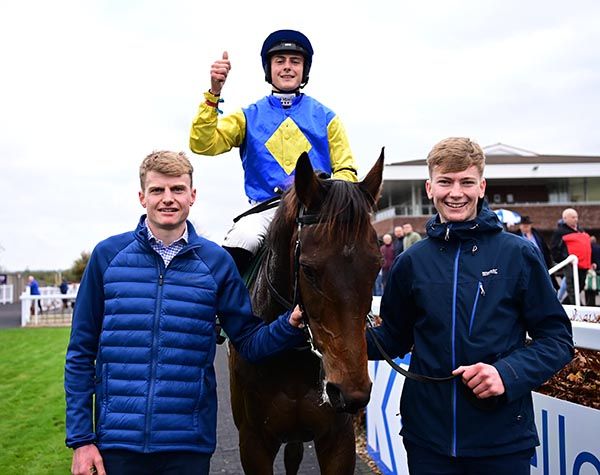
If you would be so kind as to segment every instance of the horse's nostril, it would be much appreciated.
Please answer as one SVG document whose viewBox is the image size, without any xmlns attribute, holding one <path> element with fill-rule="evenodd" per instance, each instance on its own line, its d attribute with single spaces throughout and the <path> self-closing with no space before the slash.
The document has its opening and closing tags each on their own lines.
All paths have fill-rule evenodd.
<svg viewBox="0 0 600 475">
<path fill-rule="evenodd" d="M 330 403 L 334 409 L 339 410 L 343 410 L 345 404 L 343 396 L 338 386 L 332 383 L 327 382 L 325 389 Z"/>
<path fill-rule="evenodd" d="M 326 385 L 326 392 L 333 408 L 341 412 L 355 413 L 360 409 L 364 408 L 368 403 L 370 399 L 370 391 L 353 391 L 349 393 L 343 393 L 339 386 L 333 383 L 328 382 Z"/>
</svg>

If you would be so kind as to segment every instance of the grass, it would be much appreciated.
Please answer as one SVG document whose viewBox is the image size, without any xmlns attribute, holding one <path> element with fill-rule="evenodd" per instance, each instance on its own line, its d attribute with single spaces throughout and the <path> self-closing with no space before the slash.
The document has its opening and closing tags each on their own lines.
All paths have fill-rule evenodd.
<svg viewBox="0 0 600 475">
<path fill-rule="evenodd" d="M 63 384 L 63 371 L 65 354 L 70 328 L 52 328 L 20 329 L 0 330 L 0 474 L 69 474 L 72 452 L 64 446 L 65 432 L 65 408 Z"/>
</svg>

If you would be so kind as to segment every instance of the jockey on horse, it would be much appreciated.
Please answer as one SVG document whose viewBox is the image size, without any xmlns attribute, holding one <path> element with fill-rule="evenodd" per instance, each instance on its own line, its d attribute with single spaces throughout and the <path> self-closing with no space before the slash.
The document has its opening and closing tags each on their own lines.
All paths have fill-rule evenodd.
<svg viewBox="0 0 600 475">
<path fill-rule="evenodd" d="M 220 95 L 231 67 L 227 51 L 211 66 L 211 87 L 206 93 L 191 127 L 189 148 L 195 153 L 203 155 L 218 155 L 238 146 L 244 170 L 245 194 L 254 210 L 241 214 L 227 234 L 222 245 L 234 258 L 240 274 L 244 274 L 253 257 L 261 246 L 274 214 L 278 193 L 291 185 L 296 162 L 302 152 L 307 152 L 313 167 L 330 175 L 334 178 L 357 182 L 356 166 L 343 125 L 334 112 L 313 98 L 302 93 L 301 89 L 308 83 L 313 53 L 312 45 L 303 33 L 292 30 L 279 30 L 272 33 L 265 39 L 261 51 L 265 80 L 272 85 L 272 93 L 251 105 L 218 120 Z"/>
</svg>

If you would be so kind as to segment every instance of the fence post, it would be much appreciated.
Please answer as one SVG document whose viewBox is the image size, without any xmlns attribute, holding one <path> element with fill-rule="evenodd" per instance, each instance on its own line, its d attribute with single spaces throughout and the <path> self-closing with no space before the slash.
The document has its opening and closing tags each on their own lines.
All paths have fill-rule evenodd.
<svg viewBox="0 0 600 475">
<path fill-rule="evenodd" d="M 549 274 L 551 275 L 562 268 L 570 264 L 572 265 L 574 292 L 575 306 L 581 306 L 580 295 L 580 287 L 578 271 L 578 258 L 575 254 L 570 254 L 566 259 L 552 267 L 552 268 L 548 270 Z"/>
<path fill-rule="evenodd" d="M 572 268 L 573 276 L 575 305 L 580 307 L 581 303 L 580 291 L 581 293 L 579 278 L 578 263 L 578 259 L 575 255 L 572 264 Z"/>
<path fill-rule="evenodd" d="M 31 303 L 30 295 L 26 292 L 22 293 L 20 298 L 21 302 L 21 326 L 26 327 L 30 317 Z"/>
</svg>

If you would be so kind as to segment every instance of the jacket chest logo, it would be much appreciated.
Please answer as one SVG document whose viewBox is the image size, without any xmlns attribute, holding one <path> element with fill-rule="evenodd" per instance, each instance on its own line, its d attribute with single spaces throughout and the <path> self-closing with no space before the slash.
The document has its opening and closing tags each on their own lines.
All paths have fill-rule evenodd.
<svg viewBox="0 0 600 475">
<path fill-rule="evenodd" d="M 498 269 L 496 268 L 494 268 L 487 271 L 482 271 L 481 273 L 482 277 L 486 277 L 490 275 L 497 275 L 498 273 Z"/>
</svg>

